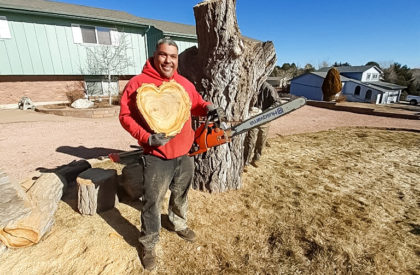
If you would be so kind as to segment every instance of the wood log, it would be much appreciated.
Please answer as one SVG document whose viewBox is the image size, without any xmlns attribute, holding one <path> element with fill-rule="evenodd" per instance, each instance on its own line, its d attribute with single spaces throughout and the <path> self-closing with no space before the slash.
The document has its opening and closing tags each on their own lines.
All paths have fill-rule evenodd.
<svg viewBox="0 0 420 275">
<path fill-rule="evenodd" d="M 137 89 L 137 106 L 148 125 L 155 133 L 164 133 L 168 136 L 174 136 L 181 131 L 186 121 L 188 121 L 190 117 L 191 102 L 187 93 L 181 85 L 174 81 L 164 82 L 158 87 L 153 84 L 144 83 L 141 87 Z"/>
<path fill-rule="evenodd" d="M 86 160 L 77 160 L 79 161 L 74 161 L 66 165 L 61 166 L 56 169 L 56 173 L 60 174 L 61 176 L 65 178 L 66 182 L 70 183 L 71 182 L 75 181 L 78 175 L 84 171 L 91 168 L 91 164 Z"/>
<path fill-rule="evenodd" d="M 8 247 L 7 249 L 7 246 L 0 242 L 0 256 L 7 251 Z"/>
<path fill-rule="evenodd" d="M 143 166 L 141 165 L 137 162 L 137 163 L 130 164 L 123 168 L 122 172 L 121 179 L 119 182 L 119 184 L 124 190 L 131 200 L 137 199 L 141 198 L 140 197 L 143 193 Z"/>
<path fill-rule="evenodd" d="M 93 215 L 113 208 L 117 202 L 116 198 L 117 190 L 117 174 L 115 170 L 106 170 L 99 168 L 91 168 L 81 173 L 76 179 L 78 186 L 78 209 L 81 214 L 88 215 Z"/>
<path fill-rule="evenodd" d="M 28 215 L 31 211 L 31 203 L 26 193 L 19 184 L 16 183 L 9 180 L 7 174 L 0 170 L 0 228 L 6 226 L 9 222 L 17 220 L 23 217 Z"/>
<path fill-rule="evenodd" d="M 215 0 L 211 1 L 205 1 L 195 6 L 194 11 L 196 22 L 196 31 L 198 38 L 198 48 L 190 48 L 181 54 L 179 60 L 179 72 L 192 81 L 205 99 L 224 109 L 229 120 L 228 127 L 246 118 L 252 106 L 251 102 L 275 66 L 276 60 L 275 50 L 272 42 L 261 42 L 245 38 L 240 33 L 236 18 L 236 0 Z M 242 186 L 243 152 L 244 135 L 235 137 L 229 144 L 216 147 L 206 153 L 195 157 L 195 175 L 194 188 L 213 192 L 219 192 L 231 189 L 237 189 Z"/>
<path fill-rule="evenodd" d="M 65 179 L 54 173 L 43 173 L 36 181 L 28 191 L 27 194 L 32 204 L 32 212 L 27 216 L 8 224 L 2 229 L 0 229 L 0 239 L 7 247 L 26 247 L 38 243 L 43 236 L 50 230 L 54 222 L 54 214 L 57 208 L 63 192 L 63 188 L 66 184 Z"/>
</svg>

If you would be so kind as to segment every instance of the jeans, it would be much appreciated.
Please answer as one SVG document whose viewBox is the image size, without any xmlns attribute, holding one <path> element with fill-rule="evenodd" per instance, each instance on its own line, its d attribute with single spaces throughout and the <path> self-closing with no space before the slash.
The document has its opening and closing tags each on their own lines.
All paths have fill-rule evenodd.
<svg viewBox="0 0 420 275">
<path fill-rule="evenodd" d="M 143 204 L 141 212 L 141 234 L 139 241 L 144 247 L 150 249 L 154 247 L 159 240 L 159 233 L 161 226 L 161 215 L 160 211 L 163 200 L 168 188 L 171 192 L 169 203 L 168 214 L 169 220 L 172 224 L 175 231 L 183 230 L 187 228 L 187 210 L 188 206 L 187 195 L 193 180 L 194 166 L 194 162 L 193 158 L 185 155 L 174 159 L 167 160 L 151 155 L 143 155 L 142 160 L 144 169 L 143 174 Z"/>
</svg>

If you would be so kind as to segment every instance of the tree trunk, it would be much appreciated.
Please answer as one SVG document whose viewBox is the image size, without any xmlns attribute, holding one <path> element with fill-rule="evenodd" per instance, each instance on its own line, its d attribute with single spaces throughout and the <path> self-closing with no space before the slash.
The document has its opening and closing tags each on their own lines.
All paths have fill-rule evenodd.
<svg viewBox="0 0 420 275">
<path fill-rule="evenodd" d="M 4 227 L 10 222 L 21 218 L 29 214 L 31 210 L 31 204 L 27 195 L 21 186 L 13 182 L 11 182 L 6 174 L 0 170 L 0 228 Z"/>
<path fill-rule="evenodd" d="M 251 107 L 251 101 L 254 101 L 261 86 L 275 66 L 276 60 L 275 50 L 272 42 L 261 42 L 245 38 L 240 34 L 236 18 L 236 0 L 217 0 L 215 1 L 204 1 L 194 7 L 199 48 L 191 48 L 180 55 L 180 72 L 194 83 L 205 99 L 224 109 L 228 119 L 228 127 L 243 120 L 247 116 Z M 234 138 L 230 143 L 216 147 L 205 153 L 195 157 L 196 166 L 194 188 L 214 192 L 220 192 L 232 189 L 239 189 L 242 185 L 241 175 L 243 170 L 243 150 L 244 134 Z"/>
<path fill-rule="evenodd" d="M 26 193 L 32 204 L 32 212 L 27 216 L 10 223 L 7 226 L 0 230 L 0 240 L 9 247 L 26 247 L 38 243 L 41 238 L 50 230 L 54 222 L 54 214 L 57 208 L 63 192 L 63 188 L 66 180 L 54 173 L 46 173 L 41 175 Z"/>
</svg>

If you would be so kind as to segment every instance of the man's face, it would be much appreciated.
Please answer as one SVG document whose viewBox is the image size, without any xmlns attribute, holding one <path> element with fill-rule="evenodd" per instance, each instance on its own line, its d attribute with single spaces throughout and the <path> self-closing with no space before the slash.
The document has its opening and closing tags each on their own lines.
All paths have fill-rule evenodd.
<svg viewBox="0 0 420 275">
<path fill-rule="evenodd" d="M 156 50 L 154 54 L 154 66 L 161 76 L 167 78 L 171 78 L 177 69 L 178 67 L 178 51 L 176 47 L 163 43 Z"/>
</svg>

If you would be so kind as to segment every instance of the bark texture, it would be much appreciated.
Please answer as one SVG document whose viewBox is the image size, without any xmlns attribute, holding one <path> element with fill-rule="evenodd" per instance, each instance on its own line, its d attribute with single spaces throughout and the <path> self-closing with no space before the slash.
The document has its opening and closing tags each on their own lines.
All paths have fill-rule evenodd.
<svg viewBox="0 0 420 275">
<path fill-rule="evenodd" d="M 26 247 L 38 243 L 43 236 L 48 232 L 49 232 L 54 222 L 54 214 L 56 211 L 63 192 L 63 188 L 65 185 L 65 179 L 58 175 L 53 173 L 44 173 L 39 177 L 26 193 L 32 204 L 31 213 L 27 216 L 9 223 L 9 224 L 2 229 L 0 229 L 0 239 L 7 247 Z"/>
<path fill-rule="evenodd" d="M 181 73 L 194 83 L 198 91 L 202 93 L 203 98 L 224 109 L 228 119 L 227 127 L 239 122 L 247 117 L 253 101 L 260 88 L 274 67 L 276 62 L 275 48 L 272 42 L 262 42 L 249 39 L 242 36 L 239 30 L 236 17 L 236 0 L 213 0 L 200 3 L 194 7 L 198 40 L 198 48 L 191 48 L 180 55 L 179 68 Z M 194 188 L 214 192 L 219 192 L 232 189 L 239 189 L 242 185 L 241 175 L 243 168 L 243 150 L 244 134 L 234 138 L 230 143 L 217 147 L 194 158 L 196 166 Z"/>
<path fill-rule="evenodd" d="M 78 209 L 81 214 L 88 215 L 93 215 L 100 212 L 108 210 L 113 208 L 117 202 L 116 198 L 117 190 L 117 174 L 115 170 L 106 170 L 98 168 L 92 168 L 85 171 L 78 176 L 76 180 L 78 185 Z"/>
<path fill-rule="evenodd" d="M 5 173 L 0 170 L 0 228 L 4 227 L 10 222 L 18 219 L 29 214 L 31 210 L 31 204 L 27 195 L 21 186 L 15 183 L 10 181 L 6 173 Z"/>
</svg>

